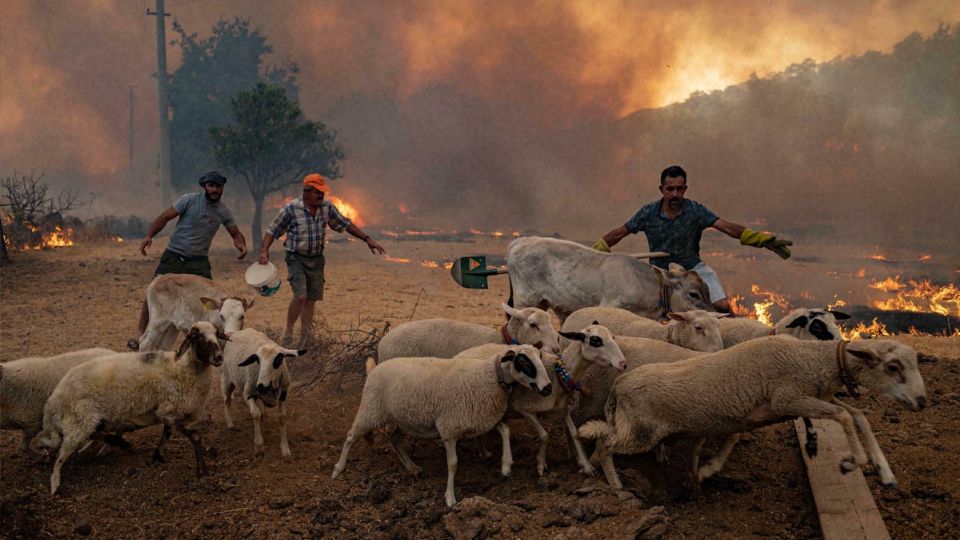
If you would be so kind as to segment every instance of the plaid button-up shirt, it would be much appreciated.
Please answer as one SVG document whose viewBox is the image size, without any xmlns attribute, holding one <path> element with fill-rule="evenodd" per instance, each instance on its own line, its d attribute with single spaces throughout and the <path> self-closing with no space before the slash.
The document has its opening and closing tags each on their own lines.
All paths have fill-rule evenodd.
<svg viewBox="0 0 960 540">
<path fill-rule="evenodd" d="M 342 232 L 352 222 L 342 215 L 331 202 L 324 200 L 316 216 L 311 215 L 301 197 L 285 205 L 273 221 L 267 228 L 267 233 L 271 234 L 275 239 L 286 233 L 284 244 L 285 250 L 291 252 L 303 255 L 320 255 L 323 251 L 326 225 L 338 232 Z"/>
</svg>

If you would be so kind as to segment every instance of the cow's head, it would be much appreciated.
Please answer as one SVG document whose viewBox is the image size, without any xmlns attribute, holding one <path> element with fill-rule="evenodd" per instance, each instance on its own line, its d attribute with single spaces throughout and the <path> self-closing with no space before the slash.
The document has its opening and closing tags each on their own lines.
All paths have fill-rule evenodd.
<svg viewBox="0 0 960 540">
<path fill-rule="evenodd" d="M 668 285 L 670 292 L 669 306 L 672 311 L 704 310 L 709 311 L 715 311 L 711 302 L 708 288 L 696 272 L 684 270 L 682 266 L 672 262 L 668 271 L 655 268 Z"/>
</svg>

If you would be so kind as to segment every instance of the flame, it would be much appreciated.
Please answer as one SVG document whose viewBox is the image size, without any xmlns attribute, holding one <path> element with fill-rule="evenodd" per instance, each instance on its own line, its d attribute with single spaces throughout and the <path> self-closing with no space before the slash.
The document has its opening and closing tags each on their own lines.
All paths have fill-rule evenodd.
<svg viewBox="0 0 960 540">
<path fill-rule="evenodd" d="M 394 257 L 389 255 L 385 255 L 384 254 L 383 259 L 389 262 L 400 263 L 410 263 L 411 259 L 406 258 Z"/>
<path fill-rule="evenodd" d="M 888 293 L 896 294 L 893 298 L 873 301 L 873 306 L 884 311 L 896 310 L 914 312 L 932 312 L 947 316 L 954 314 L 960 317 L 960 291 L 955 284 L 939 285 L 927 280 L 918 281 L 910 279 L 904 282 L 898 274 L 894 277 L 888 277 L 881 281 L 875 281 L 870 284 L 870 288 Z M 948 304 L 954 304 L 952 309 Z"/>
<path fill-rule="evenodd" d="M 728 301 L 731 307 L 731 310 L 734 315 L 744 317 L 755 317 L 755 314 L 740 303 L 744 300 L 744 297 L 739 295 L 734 295 L 730 297 L 729 296 Z"/>
<path fill-rule="evenodd" d="M 400 201 L 402 202 L 399 202 L 397 207 L 399 211 L 403 214 L 408 214 L 410 213 L 410 209 L 407 203 Z"/>
<path fill-rule="evenodd" d="M 360 216 L 359 212 L 355 206 L 345 201 L 341 198 L 336 196 L 327 196 L 328 200 L 347 218 L 351 220 L 356 226 L 360 227 L 364 226 L 364 222 Z"/>
<path fill-rule="evenodd" d="M 426 267 L 426 268 L 437 269 L 441 266 L 435 261 L 425 260 L 420 262 L 420 265 Z"/>
<path fill-rule="evenodd" d="M 112 240 L 117 243 L 122 243 L 125 241 L 123 237 L 119 235 L 116 235 L 112 237 Z"/>
<path fill-rule="evenodd" d="M 750 291 L 755 295 L 765 297 L 765 301 L 758 302 L 754 303 L 754 310 L 757 320 L 771 326 L 774 324 L 771 316 L 770 309 L 773 305 L 777 305 L 785 310 L 789 310 L 790 304 L 785 297 L 775 292 L 761 289 L 759 285 L 753 284 Z"/>
<path fill-rule="evenodd" d="M 923 255 L 918 258 L 918 262 L 927 262 L 933 259 L 932 255 L 926 254 L 924 255 Z"/>
<path fill-rule="evenodd" d="M 874 318 L 870 325 L 865 325 L 861 320 L 855 328 L 848 331 L 840 327 L 840 332 L 844 339 L 850 340 L 859 339 L 882 336 L 891 336 L 885 324 Z"/>
<path fill-rule="evenodd" d="M 841 299 L 835 297 L 836 301 L 828 305 L 826 309 L 829 310 L 827 311 L 832 310 L 836 308 L 843 307 L 847 305 L 847 302 Z"/>
<path fill-rule="evenodd" d="M 40 241 L 36 243 L 25 245 L 19 249 L 23 251 L 34 250 L 39 250 L 47 248 L 69 247 L 75 245 L 72 238 L 74 233 L 72 228 L 63 229 L 57 225 L 52 232 L 42 234 Z M 39 228 L 28 222 L 24 224 L 33 232 L 39 231 Z"/>
<path fill-rule="evenodd" d="M 881 253 L 876 253 L 871 255 L 870 254 L 869 258 L 877 261 L 882 261 L 886 262 L 890 260 L 883 254 Z"/>
</svg>

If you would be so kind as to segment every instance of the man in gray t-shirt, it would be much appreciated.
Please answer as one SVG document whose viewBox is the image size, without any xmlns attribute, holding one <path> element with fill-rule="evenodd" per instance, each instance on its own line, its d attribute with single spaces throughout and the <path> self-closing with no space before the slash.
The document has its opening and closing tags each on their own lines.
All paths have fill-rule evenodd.
<svg viewBox="0 0 960 540">
<path fill-rule="evenodd" d="M 628 234 L 645 233 L 650 250 L 668 252 L 670 256 L 650 259 L 651 264 L 667 270 L 669 263 L 677 263 L 686 269 L 697 272 L 710 291 L 710 299 L 717 311 L 730 313 L 730 306 L 715 271 L 704 263 L 699 256 L 701 235 L 704 229 L 711 227 L 740 240 L 741 244 L 769 249 L 784 259 L 790 258 L 792 241 L 780 239 L 767 233 L 755 231 L 722 219 L 698 202 L 683 198 L 687 187 L 685 170 L 678 166 L 670 166 L 661 173 L 660 188 L 663 197 L 644 206 L 624 225 L 611 231 L 593 245 L 595 249 L 607 252 Z"/>
<path fill-rule="evenodd" d="M 140 253 L 145 256 L 147 248 L 151 246 L 153 237 L 161 231 L 170 220 L 179 217 L 167 247 L 161 256 L 155 275 L 172 273 L 193 274 L 212 279 L 208 254 L 213 238 L 221 225 L 227 229 L 240 253 L 238 259 L 243 259 L 247 253 L 245 238 L 237 226 L 231 212 L 221 200 L 227 178 L 215 171 L 211 171 L 202 176 L 198 181 L 204 192 L 185 194 L 155 219 L 140 246 Z M 149 316 L 146 302 L 143 303 L 139 326 L 140 336 L 145 330 Z"/>
</svg>

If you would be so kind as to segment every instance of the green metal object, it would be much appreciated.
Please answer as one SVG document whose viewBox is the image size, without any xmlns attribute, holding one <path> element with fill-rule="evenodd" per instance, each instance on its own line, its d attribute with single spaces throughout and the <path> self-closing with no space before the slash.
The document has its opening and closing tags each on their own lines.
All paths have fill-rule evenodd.
<svg viewBox="0 0 960 540">
<path fill-rule="evenodd" d="M 486 256 L 480 255 L 476 256 L 467 256 L 458 258 L 451 267 L 451 274 L 453 278 L 461 287 L 475 289 L 487 289 L 488 285 L 487 280 L 488 276 L 503 274 L 507 273 L 507 268 L 487 268 L 486 263 Z"/>
</svg>

